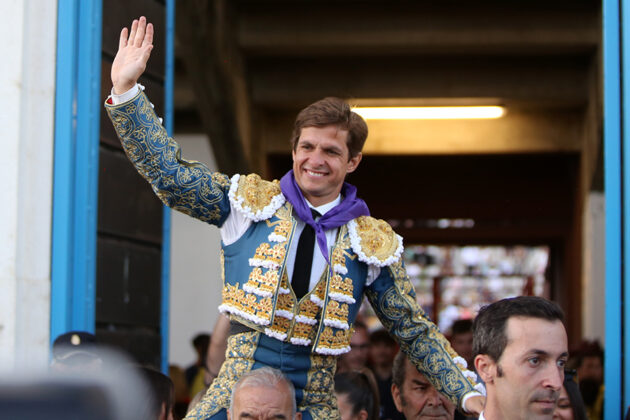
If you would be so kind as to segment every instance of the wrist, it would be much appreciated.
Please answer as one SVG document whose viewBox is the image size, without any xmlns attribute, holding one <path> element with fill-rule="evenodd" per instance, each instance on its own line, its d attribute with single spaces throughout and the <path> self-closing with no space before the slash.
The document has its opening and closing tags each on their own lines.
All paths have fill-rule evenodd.
<svg viewBox="0 0 630 420">
<path fill-rule="evenodd" d="M 116 95 L 121 95 L 133 88 L 136 84 L 137 83 L 134 82 L 130 83 L 113 83 L 113 93 Z"/>
</svg>

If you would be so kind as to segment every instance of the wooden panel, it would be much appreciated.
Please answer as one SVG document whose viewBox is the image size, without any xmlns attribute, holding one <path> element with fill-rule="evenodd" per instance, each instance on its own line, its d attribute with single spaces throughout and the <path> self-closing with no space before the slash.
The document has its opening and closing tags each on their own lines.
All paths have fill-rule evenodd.
<svg viewBox="0 0 630 420">
<path fill-rule="evenodd" d="M 153 23 L 155 29 L 154 38 L 154 48 L 147 66 L 146 72 L 155 78 L 159 79 L 163 79 L 164 75 L 165 61 L 165 44 L 166 34 L 164 5 L 160 2 L 153 0 L 135 1 L 121 0 L 109 0 L 104 4 L 103 23 L 103 52 L 113 58 L 118 48 L 120 32 L 124 26 L 130 29 L 133 19 L 145 16 L 149 22 Z"/>
<path fill-rule="evenodd" d="M 98 227 L 99 233 L 103 233 L 160 244 L 162 240 L 162 227 L 163 205 L 155 195 L 149 184 L 139 175 L 123 153 L 101 148 L 100 157 Z"/>
<path fill-rule="evenodd" d="M 146 87 L 145 92 L 155 107 L 156 114 L 160 117 L 164 117 L 164 89 L 163 84 L 143 76 L 138 82 Z M 100 141 L 108 145 L 123 150 L 114 130 L 111 122 L 103 106 L 100 113 Z M 111 74 L 111 60 L 105 56 L 102 60 L 101 71 L 101 97 L 104 103 L 111 92 L 112 86 L 110 72 Z"/>
<path fill-rule="evenodd" d="M 141 326 L 160 327 L 160 308 L 161 286 L 160 282 L 161 264 L 161 254 L 159 248 L 148 247 L 117 240 L 100 238 L 98 242 L 97 257 L 96 322 L 120 324 L 134 326 Z"/>
<path fill-rule="evenodd" d="M 161 343 L 159 334 L 155 332 L 144 330 L 122 330 L 112 326 L 97 326 L 95 334 L 99 343 L 118 349 L 137 362 L 138 364 L 150 366 L 159 370 L 161 366 L 160 362 L 161 358 Z"/>
</svg>

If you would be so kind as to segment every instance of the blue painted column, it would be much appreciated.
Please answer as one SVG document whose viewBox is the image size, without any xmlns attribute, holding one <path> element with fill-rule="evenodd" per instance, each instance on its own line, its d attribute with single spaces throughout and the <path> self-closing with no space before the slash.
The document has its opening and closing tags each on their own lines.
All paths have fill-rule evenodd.
<svg viewBox="0 0 630 420">
<path fill-rule="evenodd" d="M 51 341 L 60 334 L 73 329 L 95 331 L 95 285 L 99 134 L 101 49 L 102 25 L 102 0 L 59 0 L 58 7 L 56 96 L 55 103 L 55 136 L 53 182 L 53 221 L 52 234 Z"/>
<path fill-rule="evenodd" d="M 168 375 L 169 347 L 169 319 L 170 297 L 170 252 L 171 230 L 171 209 L 164 205 L 163 214 L 162 253 L 162 260 L 161 327 L 162 349 L 162 364 L 161 368 L 164 373 Z M 175 26 L 175 0 L 166 0 L 166 33 L 165 74 L 165 116 L 164 120 L 166 129 L 169 136 L 173 136 L 174 118 L 174 105 L 173 101 L 174 85 L 174 48 Z"/>
<path fill-rule="evenodd" d="M 623 303 L 630 302 L 630 288 L 627 283 L 630 278 L 630 265 L 623 263 L 630 260 L 630 196 L 630 171 L 625 170 L 625 162 L 630 162 L 630 148 L 625 122 L 630 121 L 630 91 L 625 76 L 630 70 L 629 54 L 630 42 L 624 28 L 630 28 L 630 7 L 624 7 L 623 0 L 604 0 L 603 7 L 604 105 L 604 146 L 606 221 L 606 297 L 605 320 L 606 329 L 605 362 L 605 379 L 604 416 L 606 420 L 622 419 L 630 403 L 630 363 L 624 362 L 630 354 L 630 308 Z"/>
</svg>

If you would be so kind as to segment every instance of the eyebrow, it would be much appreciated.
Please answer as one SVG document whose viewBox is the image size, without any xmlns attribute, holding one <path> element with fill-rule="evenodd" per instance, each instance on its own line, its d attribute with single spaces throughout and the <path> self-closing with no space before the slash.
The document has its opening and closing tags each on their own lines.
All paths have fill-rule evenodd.
<svg viewBox="0 0 630 420">
<path fill-rule="evenodd" d="M 550 356 L 550 353 L 546 351 L 537 349 L 533 349 L 528 352 L 528 354 L 532 354 L 546 356 Z M 568 352 L 564 352 L 559 355 L 559 358 L 564 357 L 568 357 Z"/>
<path fill-rule="evenodd" d="M 239 414 L 239 419 L 246 419 L 253 418 L 255 417 L 251 414 L 247 412 L 243 412 Z M 271 417 L 278 420 L 285 420 L 288 418 L 283 414 L 276 414 Z"/>
<path fill-rule="evenodd" d="M 416 385 L 431 386 L 431 383 L 428 381 L 424 381 L 417 379 L 412 379 L 412 383 Z"/>
</svg>

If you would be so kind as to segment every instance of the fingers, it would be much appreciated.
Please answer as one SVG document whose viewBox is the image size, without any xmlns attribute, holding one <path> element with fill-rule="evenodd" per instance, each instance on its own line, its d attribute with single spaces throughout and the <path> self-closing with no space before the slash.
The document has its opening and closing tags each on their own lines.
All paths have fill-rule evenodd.
<svg viewBox="0 0 630 420">
<path fill-rule="evenodd" d="M 138 22 L 137 31 L 133 40 L 133 45 L 137 47 L 141 47 L 142 46 L 145 35 L 146 27 L 147 26 L 146 19 L 143 15 Z"/>
<path fill-rule="evenodd" d="M 133 44 L 138 28 L 138 20 L 134 19 L 131 26 L 131 31 L 129 35 L 128 42 L 132 44 Z"/>
<path fill-rule="evenodd" d="M 149 22 L 146 29 L 146 33 L 142 42 L 142 47 L 146 47 L 148 45 L 152 45 L 154 30 L 153 25 Z"/>
<path fill-rule="evenodd" d="M 119 42 L 119 50 L 123 49 L 127 44 L 127 38 L 128 30 L 126 27 L 121 30 Z"/>
</svg>

